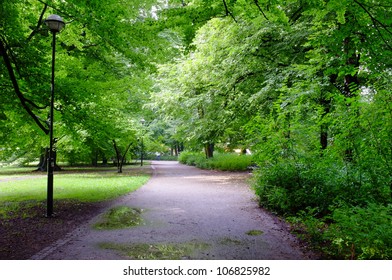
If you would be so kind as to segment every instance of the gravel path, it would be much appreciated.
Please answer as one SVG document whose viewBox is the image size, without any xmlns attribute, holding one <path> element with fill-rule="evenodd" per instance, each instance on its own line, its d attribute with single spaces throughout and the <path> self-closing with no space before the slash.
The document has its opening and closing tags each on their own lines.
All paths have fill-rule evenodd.
<svg viewBox="0 0 392 280">
<path fill-rule="evenodd" d="M 60 259 L 83 260 L 93 259 L 102 260 L 131 258 L 118 250 L 104 249 L 99 245 L 104 243 L 117 244 L 124 248 L 144 244 L 150 246 L 145 248 L 152 248 L 159 245 L 169 251 L 171 247 L 163 247 L 180 244 L 184 250 L 180 252 L 182 259 L 226 259 L 230 260 L 239 259 L 309 259 L 314 258 L 312 254 L 303 252 L 299 243 L 287 230 L 287 226 L 272 215 L 259 208 L 254 195 L 246 183 L 248 175 L 244 173 L 233 173 L 201 170 L 196 168 L 182 165 L 176 162 L 155 161 L 151 163 L 155 173 L 147 184 L 138 190 L 116 201 L 111 207 L 118 205 L 125 205 L 135 208 L 143 209 L 142 216 L 144 223 L 135 227 L 118 230 L 94 230 L 91 226 L 102 218 L 102 213 L 51 246 L 34 255 L 32 259 Z M 250 231 L 256 234 L 251 236 Z"/>
</svg>

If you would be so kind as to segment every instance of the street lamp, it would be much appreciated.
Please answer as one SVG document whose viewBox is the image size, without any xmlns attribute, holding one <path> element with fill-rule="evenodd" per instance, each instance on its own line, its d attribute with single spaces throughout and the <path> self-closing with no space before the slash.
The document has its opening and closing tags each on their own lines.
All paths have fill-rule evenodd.
<svg viewBox="0 0 392 280">
<path fill-rule="evenodd" d="M 142 124 L 142 129 L 141 144 L 141 166 L 143 166 L 143 162 L 144 146 L 143 140 L 144 132 L 144 126 L 143 128 L 145 121 L 143 118 L 140 120 L 141 126 Z"/>
<path fill-rule="evenodd" d="M 61 17 L 57 15 L 51 15 L 44 21 L 53 35 L 52 48 L 52 62 L 51 85 L 50 113 L 49 118 L 49 131 L 50 143 L 48 155 L 47 166 L 48 171 L 47 192 L 47 217 L 51 217 L 53 214 L 53 174 L 55 162 L 54 155 L 53 144 L 54 146 L 53 129 L 54 105 L 54 91 L 55 63 L 55 56 L 56 38 L 56 34 L 60 32 L 64 27 L 65 23 Z"/>
</svg>

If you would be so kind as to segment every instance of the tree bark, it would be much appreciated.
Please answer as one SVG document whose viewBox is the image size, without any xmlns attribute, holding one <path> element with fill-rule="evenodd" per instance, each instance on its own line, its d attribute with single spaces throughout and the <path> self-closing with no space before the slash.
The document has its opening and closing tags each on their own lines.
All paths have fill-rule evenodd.
<svg viewBox="0 0 392 280">
<path fill-rule="evenodd" d="M 206 143 L 205 145 L 205 149 L 204 147 L 207 160 L 209 158 L 213 158 L 214 148 L 214 144 L 212 143 Z"/>
<path fill-rule="evenodd" d="M 328 146 L 328 124 L 326 123 L 322 123 L 320 127 L 320 143 L 321 149 L 322 151 L 326 149 Z M 331 100 L 321 96 L 320 103 L 323 108 L 322 118 L 324 118 L 329 114 L 330 110 L 330 106 Z"/>
<path fill-rule="evenodd" d="M 47 167 L 49 155 L 49 148 L 45 148 L 44 150 L 43 148 L 40 156 L 40 160 L 36 170 L 34 171 L 47 172 L 48 168 Z M 53 151 L 54 165 L 54 171 L 60 171 L 62 170 L 60 166 L 57 165 L 57 152 L 55 151 Z"/>
<path fill-rule="evenodd" d="M 116 154 L 116 162 L 118 173 L 122 173 L 122 169 L 125 162 L 127 152 L 128 152 L 132 144 L 132 142 L 129 143 L 129 144 L 122 155 L 121 156 L 121 152 L 117 145 L 116 141 L 113 138 L 113 144 Z"/>
</svg>

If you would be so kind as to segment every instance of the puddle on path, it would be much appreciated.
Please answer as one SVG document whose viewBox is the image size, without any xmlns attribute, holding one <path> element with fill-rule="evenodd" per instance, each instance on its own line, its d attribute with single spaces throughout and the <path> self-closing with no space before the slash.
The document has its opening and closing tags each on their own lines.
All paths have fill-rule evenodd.
<svg viewBox="0 0 392 280">
<path fill-rule="evenodd" d="M 140 260 L 178 260 L 191 259 L 194 254 L 200 251 L 207 249 L 210 245 L 200 242 L 194 241 L 185 243 L 169 244 L 130 244 L 108 243 L 100 243 L 99 247 L 103 249 L 108 249 L 117 251 L 121 254 L 131 259 Z"/>
<path fill-rule="evenodd" d="M 264 232 L 260 230 L 251 230 L 245 233 L 248 235 L 251 236 L 258 236 L 263 234 Z"/>
<path fill-rule="evenodd" d="M 141 216 L 143 209 L 133 208 L 126 206 L 118 206 L 108 210 L 102 217 L 101 220 L 94 225 L 93 228 L 99 230 L 105 230 L 122 229 L 141 225 L 145 224 Z"/>
</svg>

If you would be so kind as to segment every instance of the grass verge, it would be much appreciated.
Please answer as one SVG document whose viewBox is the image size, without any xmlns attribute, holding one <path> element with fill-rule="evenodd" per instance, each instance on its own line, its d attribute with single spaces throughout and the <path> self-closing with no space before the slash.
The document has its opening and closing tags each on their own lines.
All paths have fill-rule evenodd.
<svg viewBox="0 0 392 280">
<path fill-rule="evenodd" d="M 138 176 L 130 176 L 126 173 L 118 174 L 110 172 L 94 173 L 62 174 L 56 174 L 54 178 L 54 200 L 71 200 L 79 202 L 86 202 L 91 203 L 110 200 L 135 190 L 146 183 L 151 176 L 143 170 Z M 9 180 L 0 182 L 0 217 L 4 219 L 15 216 L 22 217 L 28 214 L 25 213 L 19 213 L 19 209 L 23 209 L 27 210 L 27 205 L 33 205 L 39 202 L 46 200 L 47 190 L 47 177 L 38 176 L 34 178 L 29 177 L 22 180 Z"/>
</svg>

